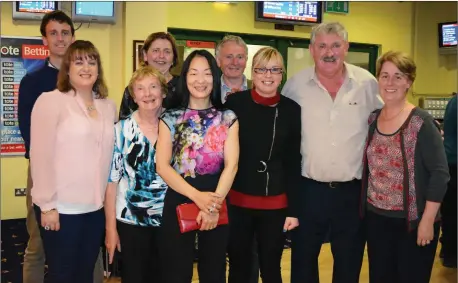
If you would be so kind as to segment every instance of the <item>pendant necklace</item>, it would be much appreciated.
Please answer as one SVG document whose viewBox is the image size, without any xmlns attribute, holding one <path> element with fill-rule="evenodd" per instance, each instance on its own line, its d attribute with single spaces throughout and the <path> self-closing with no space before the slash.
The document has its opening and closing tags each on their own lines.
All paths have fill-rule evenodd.
<svg viewBox="0 0 458 283">
<path fill-rule="evenodd" d="M 386 117 L 386 113 L 385 111 L 384 113 L 385 115 L 382 115 L 383 120 L 388 121 L 392 120 L 397 117 L 403 112 L 407 105 L 407 103 L 405 103 L 401 110 L 395 115 L 389 118 Z"/>
</svg>

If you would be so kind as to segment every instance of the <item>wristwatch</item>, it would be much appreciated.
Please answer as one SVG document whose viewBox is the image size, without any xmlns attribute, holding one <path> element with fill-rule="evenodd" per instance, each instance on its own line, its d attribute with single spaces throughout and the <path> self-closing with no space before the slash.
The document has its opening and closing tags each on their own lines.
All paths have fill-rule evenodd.
<svg viewBox="0 0 458 283">
<path fill-rule="evenodd" d="M 52 209 L 45 211 L 41 211 L 41 213 L 45 215 L 51 212 L 51 211 L 55 211 L 57 209 L 53 208 Z"/>
</svg>

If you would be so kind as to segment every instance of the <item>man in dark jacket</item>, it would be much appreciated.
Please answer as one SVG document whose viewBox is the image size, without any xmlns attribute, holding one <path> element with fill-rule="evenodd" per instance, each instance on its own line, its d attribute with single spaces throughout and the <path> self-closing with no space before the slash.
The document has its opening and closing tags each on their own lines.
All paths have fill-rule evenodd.
<svg viewBox="0 0 458 283">
<path fill-rule="evenodd" d="M 62 63 L 64 55 L 69 47 L 75 40 L 75 30 L 71 18 L 62 11 L 55 11 L 45 15 L 42 20 L 40 27 L 40 31 L 42 35 L 43 43 L 49 50 L 49 56 L 41 68 L 34 72 L 26 74 L 21 81 L 18 96 L 18 116 L 19 126 L 25 146 L 25 158 L 29 160 L 31 115 L 34 104 L 38 98 L 42 93 L 51 91 L 56 88 L 59 69 Z M 44 283 L 45 255 L 37 221 L 34 212 L 31 195 L 31 191 L 33 183 L 30 173 L 30 167 L 29 165 L 26 193 L 27 214 L 26 223 L 29 239 L 27 247 L 25 251 L 23 270 L 23 283 Z M 94 283 L 103 283 L 103 269 L 101 256 L 99 255 L 94 274 Z"/>
</svg>

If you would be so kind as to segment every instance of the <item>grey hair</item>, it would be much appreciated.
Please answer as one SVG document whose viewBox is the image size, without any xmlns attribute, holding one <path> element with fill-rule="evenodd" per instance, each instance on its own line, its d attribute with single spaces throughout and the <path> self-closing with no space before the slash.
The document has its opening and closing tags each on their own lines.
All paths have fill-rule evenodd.
<svg viewBox="0 0 458 283">
<path fill-rule="evenodd" d="M 341 37 L 344 41 L 348 42 L 348 33 L 343 25 L 338 22 L 331 22 L 329 23 L 322 23 L 318 25 L 313 28 L 311 34 L 311 38 L 310 40 L 312 44 L 314 43 L 315 39 L 315 37 L 319 34 L 336 34 Z"/>
<path fill-rule="evenodd" d="M 236 43 L 236 44 L 244 47 L 247 55 L 248 55 L 248 48 L 246 44 L 242 38 L 238 36 L 232 35 L 226 35 L 218 44 L 216 48 L 215 53 L 216 57 L 218 58 L 220 51 L 220 50 L 224 44 L 231 41 Z"/>
</svg>

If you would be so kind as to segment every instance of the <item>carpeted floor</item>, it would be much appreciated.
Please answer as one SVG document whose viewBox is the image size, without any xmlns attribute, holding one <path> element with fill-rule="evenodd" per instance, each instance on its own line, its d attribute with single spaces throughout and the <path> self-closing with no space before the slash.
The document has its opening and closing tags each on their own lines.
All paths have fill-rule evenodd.
<svg viewBox="0 0 458 283">
<path fill-rule="evenodd" d="M 1 221 L 1 282 L 8 283 L 22 283 L 22 268 L 24 253 L 27 244 L 28 236 L 25 223 L 25 219 L 16 219 L 12 220 L 5 220 Z"/>
<path fill-rule="evenodd" d="M 22 270 L 24 254 L 28 239 L 28 234 L 26 228 L 25 219 L 14 219 L 12 220 L 5 220 L 1 221 L 1 278 L 0 282 L 5 283 L 22 283 Z M 289 248 L 290 242 L 288 235 L 285 240 L 285 249 Z M 119 275 L 119 270 L 115 271 L 115 275 Z M 116 268 L 117 270 L 120 266 L 119 261 Z"/>
</svg>

